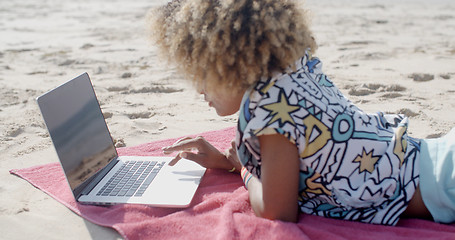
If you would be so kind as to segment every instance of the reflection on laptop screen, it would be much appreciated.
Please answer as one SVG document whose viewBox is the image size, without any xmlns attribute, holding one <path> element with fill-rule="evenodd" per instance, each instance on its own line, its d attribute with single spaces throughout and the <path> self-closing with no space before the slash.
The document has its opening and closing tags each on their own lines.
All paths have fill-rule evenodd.
<svg viewBox="0 0 455 240">
<path fill-rule="evenodd" d="M 103 168 L 113 159 L 117 156 L 116 151 L 109 133 L 89 78 L 86 73 L 73 80 L 64 84 L 44 95 L 38 99 L 46 124 L 63 168 L 68 178 L 70 186 L 73 191 L 86 180 L 94 175 L 98 170 Z"/>
</svg>

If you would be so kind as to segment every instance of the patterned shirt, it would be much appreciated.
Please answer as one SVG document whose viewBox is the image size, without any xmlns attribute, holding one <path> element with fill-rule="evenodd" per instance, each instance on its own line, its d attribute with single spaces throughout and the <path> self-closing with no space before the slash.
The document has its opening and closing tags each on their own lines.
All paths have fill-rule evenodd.
<svg viewBox="0 0 455 240">
<path fill-rule="evenodd" d="M 244 166 L 257 178 L 261 179 L 261 156 L 258 136 L 269 134 L 281 134 L 294 144 L 299 151 L 300 171 L 299 194 L 299 208 L 304 213 L 333 218 L 388 225 L 395 225 L 411 199 L 419 182 L 418 162 L 420 147 L 420 141 L 407 136 L 408 119 L 404 116 L 379 113 L 369 114 L 364 112 L 347 99 L 322 71 L 322 64 L 319 59 L 306 55 L 297 62 L 297 71 L 281 74 L 269 79 L 262 79 L 245 93 L 240 110 L 236 140 L 239 158 Z"/>
</svg>

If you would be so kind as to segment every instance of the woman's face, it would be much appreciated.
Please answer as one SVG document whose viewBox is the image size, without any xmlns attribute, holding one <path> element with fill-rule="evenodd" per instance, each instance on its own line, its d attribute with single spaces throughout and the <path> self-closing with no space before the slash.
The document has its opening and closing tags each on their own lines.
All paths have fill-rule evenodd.
<svg viewBox="0 0 455 240">
<path fill-rule="evenodd" d="M 220 88 L 216 89 L 212 88 L 209 90 L 204 87 L 198 89 L 198 92 L 204 95 L 204 101 L 208 102 L 209 106 L 214 108 L 219 116 L 226 116 L 234 114 L 239 110 L 242 98 L 244 93 L 240 91 L 234 90 L 230 90 L 225 88 L 223 89 Z"/>
</svg>

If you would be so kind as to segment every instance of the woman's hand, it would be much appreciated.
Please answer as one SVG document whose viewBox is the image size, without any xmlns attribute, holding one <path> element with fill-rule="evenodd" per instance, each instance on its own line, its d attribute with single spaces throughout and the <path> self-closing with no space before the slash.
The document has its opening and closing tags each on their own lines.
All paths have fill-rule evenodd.
<svg viewBox="0 0 455 240">
<path fill-rule="evenodd" d="M 163 148 L 163 152 L 166 154 L 170 154 L 173 152 L 179 151 L 179 154 L 168 164 L 172 166 L 176 164 L 180 159 L 184 158 L 195 162 L 206 168 L 214 168 L 231 170 L 234 166 L 225 154 L 222 153 L 212 145 L 200 136 L 195 138 L 186 137 L 179 140 L 177 142 L 170 146 Z"/>
</svg>

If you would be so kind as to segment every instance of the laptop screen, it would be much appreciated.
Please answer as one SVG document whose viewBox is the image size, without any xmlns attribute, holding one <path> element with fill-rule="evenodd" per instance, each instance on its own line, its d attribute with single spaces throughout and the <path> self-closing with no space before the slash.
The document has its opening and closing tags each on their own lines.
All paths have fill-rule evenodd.
<svg viewBox="0 0 455 240">
<path fill-rule="evenodd" d="M 41 96 L 37 99 L 40 109 L 59 158 L 68 180 L 70 186 L 73 191 L 106 165 L 118 155 L 114 146 L 94 91 L 88 75 L 85 73 L 80 76 L 56 88 Z"/>
</svg>

